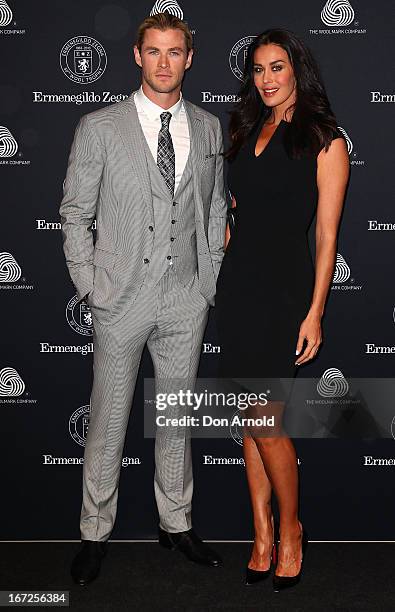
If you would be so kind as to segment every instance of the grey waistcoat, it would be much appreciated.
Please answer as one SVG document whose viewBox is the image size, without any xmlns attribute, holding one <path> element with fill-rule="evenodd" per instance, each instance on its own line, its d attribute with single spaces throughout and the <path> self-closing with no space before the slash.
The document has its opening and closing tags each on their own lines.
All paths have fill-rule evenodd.
<svg viewBox="0 0 395 612">
<path fill-rule="evenodd" d="M 193 195 L 192 166 L 192 157 L 190 153 L 177 190 L 173 199 L 153 158 L 145 138 L 143 135 L 144 149 L 150 177 L 154 214 L 154 245 L 145 282 L 146 286 L 154 286 L 160 279 L 171 264 L 179 280 L 184 286 L 192 278 L 197 269 L 197 257 L 195 207 Z"/>
</svg>

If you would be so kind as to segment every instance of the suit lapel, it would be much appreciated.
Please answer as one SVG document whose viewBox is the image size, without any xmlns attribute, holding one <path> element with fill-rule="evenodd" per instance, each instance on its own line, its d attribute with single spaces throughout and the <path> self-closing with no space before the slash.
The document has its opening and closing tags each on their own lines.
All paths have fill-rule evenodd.
<svg viewBox="0 0 395 612">
<path fill-rule="evenodd" d="M 200 188 L 200 182 L 201 170 L 205 159 L 204 154 L 205 149 L 204 122 L 203 114 L 198 112 L 190 102 L 184 100 L 187 116 L 189 126 L 192 168 L 195 200 L 197 208 L 197 212 L 203 221 L 203 205 Z"/>
<path fill-rule="evenodd" d="M 153 204 L 150 177 L 145 151 L 144 136 L 139 121 L 134 99 L 134 91 L 125 102 L 125 112 L 116 118 L 116 121 L 121 138 L 127 151 L 136 177 L 140 185 L 146 205 L 153 211 Z M 184 99 L 190 134 L 190 139 L 192 170 L 195 200 L 197 211 L 202 221 L 204 216 L 203 205 L 200 188 L 200 178 L 205 156 L 205 145 L 204 116 L 191 103 Z"/>
<path fill-rule="evenodd" d="M 128 153 L 136 177 L 140 185 L 146 205 L 153 211 L 153 204 L 151 186 L 147 161 L 145 152 L 144 137 L 139 121 L 137 112 L 134 101 L 134 91 L 125 102 L 127 102 L 125 114 L 119 116 L 116 120 L 121 138 Z"/>
</svg>

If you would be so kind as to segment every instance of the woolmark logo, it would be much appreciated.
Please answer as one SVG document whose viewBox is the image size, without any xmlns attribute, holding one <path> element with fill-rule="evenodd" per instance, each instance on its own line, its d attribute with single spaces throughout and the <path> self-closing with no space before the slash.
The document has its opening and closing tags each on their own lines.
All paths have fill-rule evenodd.
<svg viewBox="0 0 395 612">
<path fill-rule="evenodd" d="M 349 279 L 351 273 L 350 269 L 345 260 L 341 254 L 337 253 L 335 270 L 333 278 L 333 283 L 342 283 Z"/>
<path fill-rule="evenodd" d="M 248 48 L 253 41 L 256 37 L 255 35 L 253 36 L 248 36 L 238 40 L 232 48 L 229 57 L 229 64 L 232 71 L 235 76 L 240 80 L 244 79 L 243 78 L 244 69 Z"/>
<path fill-rule="evenodd" d="M 7 366 L 0 371 L 0 396 L 4 396 L 13 397 L 22 395 L 25 389 L 25 385 L 23 381 L 16 370 Z"/>
<path fill-rule="evenodd" d="M 328 0 L 323 8 L 321 12 L 321 19 L 325 25 L 333 27 L 334 26 L 348 26 L 354 19 L 355 14 L 353 8 L 348 0 Z"/>
<path fill-rule="evenodd" d="M 351 154 L 353 150 L 353 144 L 351 140 L 351 139 L 347 133 L 342 127 L 338 126 L 339 131 L 340 131 L 345 138 L 346 139 L 347 147 L 349 155 L 351 155 Z"/>
<path fill-rule="evenodd" d="M 103 74 L 107 65 L 107 58 L 106 53 L 102 45 L 96 39 L 86 36 L 76 36 L 65 43 L 60 52 L 60 65 L 63 72 L 71 81 L 82 84 L 91 83 L 99 79 Z"/>
<path fill-rule="evenodd" d="M 178 3 L 174 0 L 157 0 L 150 13 L 150 17 L 159 13 L 164 13 L 166 12 L 173 15 L 177 17 L 181 20 L 183 20 L 183 12 L 181 8 Z"/>
<path fill-rule="evenodd" d="M 13 14 L 9 6 L 5 0 L 0 0 L 0 26 L 8 26 L 11 21 L 13 17 Z"/>
<path fill-rule="evenodd" d="M 0 157 L 12 157 L 16 154 L 18 150 L 18 146 L 16 141 L 8 129 L 4 126 L 0 126 Z"/>
<path fill-rule="evenodd" d="M 15 282 L 19 280 L 21 276 L 22 272 L 20 267 L 14 258 L 10 253 L 6 252 L 2 252 L 0 255 L 0 282 Z"/>
<path fill-rule="evenodd" d="M 349 389 L 348 383 L 339 369 L 335 368 L 328 368 L 323 374 L 317 385 L 317 390 L 320 395 L 324 397 L 341 397 L 347 394 Z"/>
</svg>

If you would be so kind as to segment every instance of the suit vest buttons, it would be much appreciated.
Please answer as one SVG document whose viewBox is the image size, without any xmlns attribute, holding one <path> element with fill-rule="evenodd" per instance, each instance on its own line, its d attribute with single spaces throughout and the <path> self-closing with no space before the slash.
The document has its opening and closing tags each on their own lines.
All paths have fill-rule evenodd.
<svg viewBox="0 0 395 612">
<path fill-rule="evenodd" d="M 173 206 L 176 206 L 177 202 L 173 202 Z"/>
<path fill-rule="evenodd" d="M 154 231 L 152 230 L 154 229 L 152 225 L 149 225 L 148 228 L 150 231 Z"/>
<path fill-rule="evenodd" d="M 173 237 L 171 237 L 170 240 L 172 242 L 176 239 Z"/>
<path fill-rule="evenodd" d="M 175 224 L 176 222 L 175 218 L 174 220 L 173 218 L 171 221 L 172 224 Z"/>
<path fill-rule="evenodd" d="M 148 258 L 144 258 L 143 262 L 144 260 L 144 263 L 149 263 L 149 259 Z"/>
<path fill-rule="evenodd" d="M 172 257 L 169 255 L 167 257 L 168 260 L 171 260 Z"/>
</svg>

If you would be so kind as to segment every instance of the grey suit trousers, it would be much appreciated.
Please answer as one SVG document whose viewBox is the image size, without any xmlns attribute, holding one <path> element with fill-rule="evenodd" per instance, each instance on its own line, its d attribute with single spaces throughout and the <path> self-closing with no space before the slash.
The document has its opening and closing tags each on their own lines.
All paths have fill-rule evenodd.
<svg viewBox="0 0 395 612">
<path fill-rule="evenodd" d="M 193 389 L 196 378 L 204 332 L 206 327 L 209 307 L 206 298 L 199 292 L 197 272 L 185 286 L 181 285 L 173 268 L 170 266 L 155 287 L 143 286 L 138 296 L 124 316 L 113 325 L 101 325 L 96 318 L 93 306 L 94 378 L 91 399 L 91 413 L 84 456 L 83 477 L 83 498 L 80 526 L 82 539 L 105 541 L 110 536 L 116 516 L 120 470 L 126 431 L 143 349 L 146 343 L 154 364 L 156 393 L 176 393 L 181 389 Z M 171 533 L 191 529 L 191 504 L 193 485 L 190 437 L 181 431 L 172 436 L 166 428 L 158 427 L 155 445 L 155 470 L 154 489 L 162 528 Z M 185 408 L 179 407 L 180 416 L 185 413 Z"/>
</svg>

